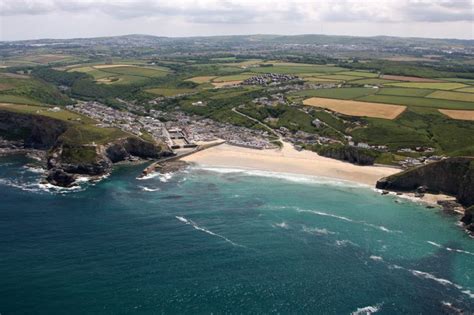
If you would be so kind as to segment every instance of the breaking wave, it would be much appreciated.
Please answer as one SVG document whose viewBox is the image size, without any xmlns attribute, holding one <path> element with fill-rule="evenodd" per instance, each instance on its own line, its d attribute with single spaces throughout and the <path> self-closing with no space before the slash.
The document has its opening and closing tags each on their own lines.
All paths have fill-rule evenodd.
<svg viewBox="0 0 474 315">
<path fill-rule="evenodd" d="M 353 312 L 351 312 L 351 315 L 366 315 L 375 313 L 381 310 L 381 304 L 377 304 L 377 305 L 363 307 L 361 308 L 357 308 L 357 310 Z"/>
<path fill-rule="evenodd" d="M 285 222 L 281 222 L 283 223 L 276 223 L 272 225 L 275 227 L 280 227 L 278 228 L 288 229 L 289 227 L 289 225 Z"/>
<path fill-rule="evenodd" d="M 434 246 L 445 250 L 451 252 L 464 253 L 462 254 L 473 255 L 474 257 L 474 253 L 467 251 L 464 250 L 447 247 L 445 247 L 442 245 L 431 241 L 427 241 L 429 244 Z"/>
<path fill-rule="evenodd" d="M 310 233 L 308 234 L 326 235 L 333 235 L 338 233 L 330 231 L 325 228 L 312 228 L 305 226 L 302 227 L 303 232 Z"/>
<path fill-rule="evenodd" d="M 182 216 L 175 216 L 175 218 L 184 223 L 188 225 L 190 225 L 195 229 L 206 233 L 210 235 L 218 237 L 233 245 L 234 246 L 245 248 L 247 248 L 245 246 L 238 244 L 223 236 L 201 227 L 191 220 L 189 220 Z"/>
<path fill-rule="evenodd" d="M 297 209 L 298 212 L 303 212 L 310 213 L 322 216 L 330 217 L 334 218 L 348 222 L 359 223 L 357 224 L 362 224 L 369 227 L 380 230 L 384 232 L 391 233 L 402 233 L 401 231 L 395 230 L 391 230 L 381 225 L 376 225 L 362 221 L 355 220 L 342 216 L 332 214 L 315 210 L 314 210 Z"/>
<path fill-rule="evenodd" d="M 366 185 L 362 184 L 340 179 L 331 178 L 331 177 L 316 176 L 312 176 L 300 174 L 296 174 L 280 172 L 265 171 L 259 170 L 240 168 L 211 167 L 207 166 L 195 166 L 190 167 L 193 169 L 201 170 L 224 174 L 239 174 L 249 176 L 268 177 L 280 179 L 298 183 L 319 184 L 335 185 L 339 186 L 352 187 L 369 187 Z"/>
<path fill-rule="evenodd" d="M 474 299 L 474 293 L 460 285 L 446 279 L 437 277 L 430 273 L 414 269 L 405 268 L 396 264 L 389 264 L 388 267 L 390 269 L 396 269 L 408 271 L 409 273 L 418 278 L 423 279 L 434 281 L 439 284 L 445 286 L 453 287 L 457 289 L 462 293 L 468 296 L 472 299 Z M 385 262 L 382 257 L 378 256 L 370 256 L 371 259 L 376 261 Z"/>
</svg>

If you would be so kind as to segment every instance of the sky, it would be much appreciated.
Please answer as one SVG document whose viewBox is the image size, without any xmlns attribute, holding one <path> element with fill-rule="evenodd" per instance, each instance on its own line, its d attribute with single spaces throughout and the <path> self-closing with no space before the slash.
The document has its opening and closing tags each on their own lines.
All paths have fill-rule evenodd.
<svg viewBox="0 0 474 315">
<path fill-rule="evenodd" d="M 0 0 L 0 40 L 16 40 L 46 38 L 69 38 L 106 36 L 132 34 L 143 34 L 174 37 L 192 36 L 259 34 L 315 34 L 369 36 L 384 35 L 414 37 L 474 39 L 474 0 L 291 0 L 42 0 Z"/>
</svg>

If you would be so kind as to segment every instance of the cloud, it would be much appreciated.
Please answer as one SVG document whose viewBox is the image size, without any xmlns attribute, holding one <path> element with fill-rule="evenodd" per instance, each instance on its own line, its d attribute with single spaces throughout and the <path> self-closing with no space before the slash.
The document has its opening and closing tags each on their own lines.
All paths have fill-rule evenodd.
<svg viewBox="0 0 474 315">
<path fill-rule="evenodd" d="M 146 18 L 171 18 L 178 17 L 188 22 L 207 24 L 225 23 L 234 24 L 265 23 L 271 22 L 275 23 L 324 22 L 356 22 L 360 21 L 377 23 L 396 22 L 436 22 L 473 21 L 474 0 L 364 0 L 335 0 L 329 1 L 315 0 L 188 0 L 16 0 L 0 0 L 0 15 L 5 16 L 34 15 L 45 15 L 54 13 L 87 14 L 101 13 L 117 19 Z"/>
</svg>

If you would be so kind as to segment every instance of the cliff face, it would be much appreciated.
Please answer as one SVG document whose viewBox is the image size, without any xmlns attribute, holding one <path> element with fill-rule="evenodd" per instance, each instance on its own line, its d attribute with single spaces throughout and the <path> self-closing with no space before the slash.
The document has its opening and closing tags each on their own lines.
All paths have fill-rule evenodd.
<svg viewBox="0 0 474 315">
<path fill-rule="evenodd" d="M 376 158 L 375 154 L 366 149 L 349 146 L 339 145 L 341 146 L 324 147 L 317 151 L 319 155 L 352 163 L 360 165 L 373 165 Z"/>
<path fill-rule="evenodd" d="M 48 180 L 55 185 L 68 187 L 74 183 L 74 179 L 79 175 L 99 176 L 107 174 L 110 172 L 114 163 L 126 160 L 133 156 L 143 158 L 159 158 L 173 154 L 168 150 L 163 148 L 161 145 L 145 141 L 137 137 L 131 136 L 130 137 L 116 140 L 105 145 L 84 145 L 72 146 L 69 144 L 57 143 L 48 156 Z"/>
<path fill-rule="evenodd" d="M 36 115 L 28 115 L 7 111 L 0 111 L 0 133 L 6 137 L 15 140 L 20 139 L 24 140 L 25 147 L 40 149 L 49 149 L 55 144 L 59 136 L 66 131 L 68 127 L 67 123 L 44 116 Z"/>
<path fill-rule="evenodd" d="M 458 157 L 454 158 L 449 158 L 441 161 L 418 167 L 396 174 L 390 176 L 377 181 L 376 188 L 383 189 L 401 191 L 413 191 L 422 186 L 426 186 L 427 192 L 436 193 L 443 193 L 457 197 L 459 203 L 468 207 L 474 204 L 474 157 Z"/>
<path fill-rule="evenodd" d="M 149 142 L 134 136 L 112 140 L 108 144 L 100 145 L 84 144 L 64 141 L 61 137 L 67 130 L 70 134 L 72 129 L 69 122 L 33 114 L 24 114 L 7 111 L 0 111 L 0 135 L 8 139 L 23 140 L 26 147 L 38 149 L 48 150 L 47 161 L 47 181 L 55 185 L 67 187 L 73 185 L 78 175 L 100 176 L 107 174 L 111 171 L 113 163 L 126 160 L 132 156 L 146 159 L 151 158 L 155 159 L 173 154 L 163 144 Z"/>
</svg>

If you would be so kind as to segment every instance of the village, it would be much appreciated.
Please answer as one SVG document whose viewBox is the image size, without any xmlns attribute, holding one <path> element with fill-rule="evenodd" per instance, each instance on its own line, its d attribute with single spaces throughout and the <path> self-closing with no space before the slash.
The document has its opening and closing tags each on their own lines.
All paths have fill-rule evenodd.
<svg viewBox="0 0 474 315">
<path fill-rule="evenodd" d="M 149 116 L 140 116 L 128 111 L 122 111 L 109 107 L 97 102 L 79 102 L 75 105 L 68 105 L 67 109 L 81 114 L 96 120 L 100 123 L 96 125 L 103 128 L 114 127 L 118 128 L 123 131 L 139 137 L 145 137 L 149 135 L 156 141 L 164 142 L 173 150 L 196 147 L 199 143 L 209 142 L 219 140 L 225 140 L 227 144 L 255 149 L 266 149 L 277 148 L 277 146 L 271 142 L 269 132 L 241 127 L 229 124 L 217 122 L 211 119 L 203 118 L 196 116 L 190 116 L 180 111 L 168 112 L 166 114 L 169 121 L 163 122 L 158 119 L 166 113 L 156 110 L 150 110 Z"/>
</svg>

